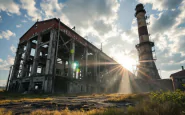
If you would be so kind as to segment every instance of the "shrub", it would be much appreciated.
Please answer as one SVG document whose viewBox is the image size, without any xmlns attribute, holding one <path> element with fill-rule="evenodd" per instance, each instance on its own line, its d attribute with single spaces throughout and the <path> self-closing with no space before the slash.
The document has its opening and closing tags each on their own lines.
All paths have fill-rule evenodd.
<svg viewBox="0 0 185 115">
<path fill-rule="evenodd" d="M 150 95 L 150 97 L 152 101 L 156 101 L 158 103 L 172 102 L 176 104 L 177 106 L 181 107 L 185 106 L 185 93 L 179 90 L 178 90 L 174 92 L 167 91 L 169 92 L 161 92 L 163 91 L 156 92 L 152 92 Z"/>
</svg>

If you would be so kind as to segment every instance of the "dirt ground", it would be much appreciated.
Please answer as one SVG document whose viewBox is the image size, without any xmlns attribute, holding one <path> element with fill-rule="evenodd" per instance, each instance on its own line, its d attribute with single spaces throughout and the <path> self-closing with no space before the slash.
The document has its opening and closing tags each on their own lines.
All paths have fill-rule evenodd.
<svg viewBox="0 0 185 115">
<path fill-rule="evenodd" d="M 113 102 L 107 101 L 108 97 L 106 96 L 93 96 L 89 97 L 56 97 L 51 100 L 45 100 L 34 102 L 26 101 L 16 102 L 12 102 L 4 104 L 0 104 L 0 108 L 5 108 L 12 111 L 17 115 L 22 114 L 27 114 L 31 111 L 39 109 L 56 110 L 62 110 L 67 108 L 70 110 L 78 110 L 82 109 L 86 111 L 93 109 L 103 108 L 116 107 L 116 108 L 130 106 L 134 105 L 133 103 L 125 101 L 119 102 Z"/>
</svg>

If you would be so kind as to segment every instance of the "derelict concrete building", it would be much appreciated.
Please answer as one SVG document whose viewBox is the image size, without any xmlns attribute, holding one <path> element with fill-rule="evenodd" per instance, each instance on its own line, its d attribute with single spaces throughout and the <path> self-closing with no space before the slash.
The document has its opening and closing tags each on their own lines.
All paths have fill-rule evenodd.
<svg viewBox="0 0 185 115">
<path fill-rule="evenodd" d="M 54 18 L 49 20 L 41 21 L 35 23 L 20 39 L 16 53 L 14 64 L 11 68 L 9 74 L 7 85 L 7 90 L 11 92 L 23 92 L 28 91 L 32 92 L 36 91 L 52 93 L 50 92 L 76 93 L 80 93 L 117 92 L 119 88 L 120 80 L 121 82 L 122 72 L 129 71 L 125 69 L 119 64 L 96 47 L 78 34 L 73 30 L 65 25 L 58 19 Z"/>
</svg>

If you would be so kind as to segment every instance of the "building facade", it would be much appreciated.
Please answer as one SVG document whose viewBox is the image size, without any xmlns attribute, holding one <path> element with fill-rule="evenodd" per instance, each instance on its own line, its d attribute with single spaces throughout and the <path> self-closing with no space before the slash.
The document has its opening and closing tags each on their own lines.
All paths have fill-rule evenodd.
<svg viewBox="0 0 185 115">
<path fill-rule="evenodd" d="M 179 89 L 183 91 L 185 91 L 185 71 L 183 66 L 182 65 L 182 70 L 178 72 L 171 74 L 170 77 L 172 79 L 173 85 L 173 89 L 175 90 Z"/>
<path fill-rule="evenodd" d="M 124 71 L 132 74 L 124 68 L 114 60 L 108 56 L 99 49 L 82 37 L 73 30 L 65 25 L 58 19 L 54 18 L 49 20 L 41 21 L 37 22 L 20 38 L 18 46 L 14 63 L 11 67 L 9 74 L 7 85 L 7 90 L 11 92 L 39 92 L 50 93 L 54 92 L 71 93 L 99 93 L 118 92 L 118 91 Z"/>
</svg>

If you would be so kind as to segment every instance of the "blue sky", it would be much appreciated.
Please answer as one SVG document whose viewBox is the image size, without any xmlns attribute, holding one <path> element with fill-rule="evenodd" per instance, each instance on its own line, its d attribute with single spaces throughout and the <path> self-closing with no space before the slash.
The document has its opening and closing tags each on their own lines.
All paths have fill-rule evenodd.
<svg viewBox="0 0 185 115">
<path fill-rule="evenodd" d="M 56 17 L 62 19 L 60 20 L 70 27 L 76 26 L 76 31 L 82 36 L 87 36 L 86 38 L 95 45 L 99 48 L 101 43 L 103 43 L 103 51 L 116 60 L 131 71 L 137 63 L 138 58 L 137 53 L 135 46 L 138 42 L 138 37 L 136 20 L 134 16 L 135 10 L 135 6 L 139 3 L 143 3 L 147 12 L 147 15 L 151 17 L 147 20 L 151 24 L 147 26 L 151 35 L 150 39 L 155 42 L 155 46 L 157 59 L 156 64 L 160 74 L 162 78 L 168 78 L 171 73 L 181 70 L 181 66 L 185 65 L 185 6 L 185 0 L 123 0 L 36 0 L 0 0 L 0 86 L 5 84 L 8 74 L 9 67 L 13 64 L 16 48 L 20 38 L 37 20 L 43 20 Z"/>
</svg>

